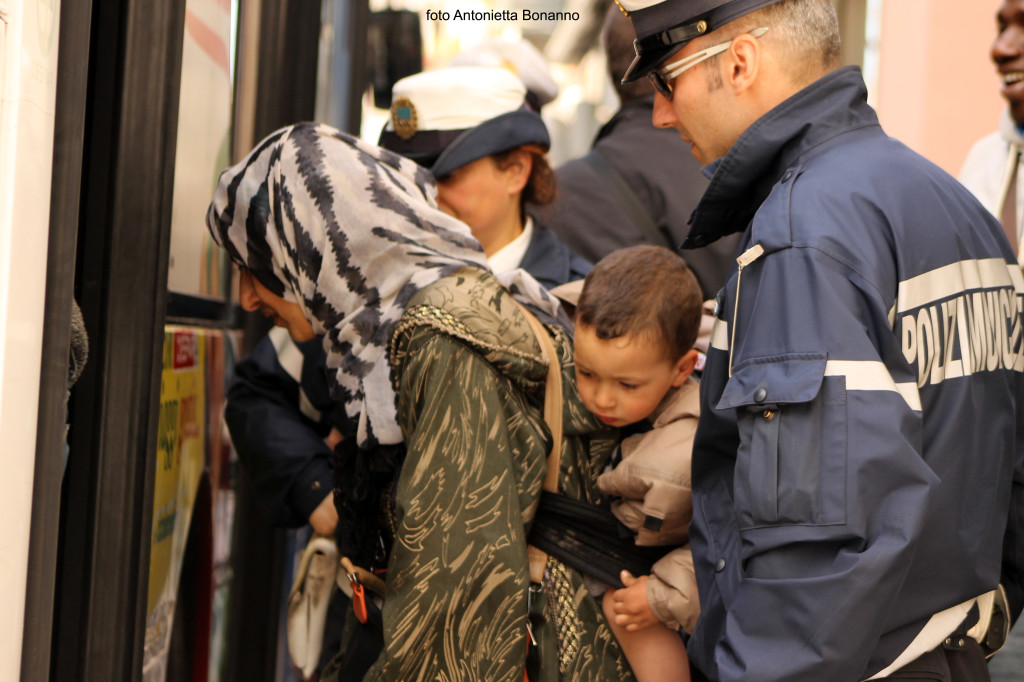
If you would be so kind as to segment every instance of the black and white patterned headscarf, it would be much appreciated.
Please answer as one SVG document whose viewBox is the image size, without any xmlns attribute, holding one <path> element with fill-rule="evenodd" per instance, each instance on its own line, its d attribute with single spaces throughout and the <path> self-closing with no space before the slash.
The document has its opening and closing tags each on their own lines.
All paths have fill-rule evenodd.
<svg viewBox="0 0 1024 682">
<path fill-rule="evenodd" d="M 402 442 L 386 353 L 391 334 L 411 297 L 425 286 L 467 265 L 487 269 L 484 252 L 467 226 L 437 208 L 435 182 L 425 169 L 399 155 L 375 147 L 324 124 L 302 123 L 280 129 L 263 140 L 244 160 L 222 173 L 206 221 L 215 241 L 228 251 L 233 261 L 249 270 L 270 291 L 301 306 L 315 333 L 323 335 L 333 396 L 344 404 L 347 414 L 358 421 L 357 440 L 360 446 Z M 557 306 L 538 283 L 517 273 L 507 284 L 517 299 L 543 310 L 555 311 Z"/>
</svg>

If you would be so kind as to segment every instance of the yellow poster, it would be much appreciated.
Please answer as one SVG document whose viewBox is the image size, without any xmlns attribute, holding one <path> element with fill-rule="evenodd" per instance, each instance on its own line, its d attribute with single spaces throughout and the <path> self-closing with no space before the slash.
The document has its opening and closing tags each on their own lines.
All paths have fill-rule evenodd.
<svg viewBox="0 0 1024 682">
<path fill-rule="evenodd" d="M 197 488 L 204 467 L 206 434 L 206 355 L 208 339 L 202 330 L 168 326 L 165 331 L 154 489 L 154 499 L 143 672 L 144 680 L 163 680 L 177 590 Z"/>
</svg>

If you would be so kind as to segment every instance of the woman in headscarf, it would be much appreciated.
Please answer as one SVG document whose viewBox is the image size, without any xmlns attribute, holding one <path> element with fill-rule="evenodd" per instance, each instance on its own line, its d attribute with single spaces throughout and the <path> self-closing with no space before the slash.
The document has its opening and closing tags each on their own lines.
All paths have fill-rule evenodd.
<svg viewBox="0 0 1024 682">
<path fill-rule="evenodd" d="M 396 129 L 382 133 L 384 146 L 434 168 L 443 175 L 438 191 L 439 207 L 468 225 L 483 248 L 489 268 L 498 275 L 521 267 L 548 289 L 585 276 L 591 265 L 571 252 L 555 235 L 524 212 L 526 202 L 542 203 L 553 197 L 555 178 L 543 155 L 549 144 L 548 132 L 541 118 L 527 104 L 529 97 L 524 83 L 504 67 L 453 67 L 411 76 L 400 81 L 394 87 Z M 282 329 L 267 334 L 239 364 L 229 391 L 225 418 L 241 460 L 272 523 L 288 526 L 302 525 L 307 519 L 318 533 L 332 534 L 337 518 L 328 491 L 332 474 L 328 447 L 322 443 L 321 432 L 331 431 L 335 405 L 329 396 L 324 369 L 325 356 L 317 341 L 293 345 Z M 540 75 L 530 57 L 542 58 L 526 50 L 520 63 L 529 74 Z"/>
<path fill-rule="evenodd" d="M 527 104 L 527 89 L 517 76 L 503 67 L 456 66 L 419 73 L 397 81 L 392 90 L 391 116 L 380 137 L 379 146 L 409 157 L 431 170 L 438 183 L 438 204 L 443 210 L 467 224 L 484 249 L 490 267 L 496 274 L 522 267 L 548 289 L 585 277 L 592 264 L 571 251 L 557 236 L 527 213 L 527 205 L 545 205 L 554 199 L 557 185 L 555 175 L 545 159 L 551 141 L 544 120 Z"/>
<path fill-rule="evenodd" d="M 546 362 L 518 300 L 541 318 L 561 357 L 565 388 L 560 493 L 595 504 L 600 498 L 594 481 L 607 462 L 613 443 L 582 406 L 572 382 L 571 342 L 557 320 L 560 309 L 533 280 L 519 271 L 507 290 L 487 269 L 481 248 L 466 226 L 438 209 L 431 175 L 418 165 L 326 126 L 299 124 L 274 132 L 238 164 L 223 173 L 206 221 L 213 235 L 242 269 L 242 303 L 249 310 L 261 309 L 299 341 L 322 335 L 334 397 L 342 403 L 350 424 L 338 449 L 335 477 L 340 551 L 365 567 L 387 562 L 387 594 L 383 608 L 383 648 L 364 680 L 523 681 L 525 669 L 531 680 L 632 680 L 625 661 L 578 572 L 549 557 L 542 586 L 531 594 L 525 541 L 540 494 L 551 437 L 542 415 Z M 322 679 L 341 678 L 339 666 L 328 666 Z M 528 631 L 528 609 L 534 614 L 532 636 Z M 346 627 L 360 627 L 352 617 Z"/>
</svg>

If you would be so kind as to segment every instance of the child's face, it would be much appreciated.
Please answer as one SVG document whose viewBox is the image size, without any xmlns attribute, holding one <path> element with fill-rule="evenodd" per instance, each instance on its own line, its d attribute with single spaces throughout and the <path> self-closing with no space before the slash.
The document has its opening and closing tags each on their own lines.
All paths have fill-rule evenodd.
<svg viewBox="0 0 1024 682">
<path fill-rule="evenodd" d="M 603 422 L 612 426 L 621 427 L 647 418 L 660 403 L 670 389 L 682 385 L 693 370 L 697 357 L 696 351 L 690 351 L 676 361 L 666 359 L 663 346 L 646 336 L 624 336 L 606 340 L 598 337 L 592 327 L 577 323 L 574 337 L 576 374 L 579 392 L 585 406 Z"/>
</svg>

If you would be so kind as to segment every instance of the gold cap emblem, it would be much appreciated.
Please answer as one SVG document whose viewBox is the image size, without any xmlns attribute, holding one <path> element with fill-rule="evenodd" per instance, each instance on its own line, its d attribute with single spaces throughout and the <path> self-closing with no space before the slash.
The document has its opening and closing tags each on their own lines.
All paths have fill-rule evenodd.
<svg viewBox="0 0 1024 682">
<path fill-rule="evenodd" d="M 696 29 L 701 35 L 707 31 L 708 27 L 707 21 L 703 20 L 698 22 Z"/>
<path fill-rule="evenodd" d="M 416 109 L 412 102 L 406 97 L 399 97 L 393 101 L 391 109 L 391 116 L 392 124 L 396 134 L 403 140 L 407 140 L 413 137 L 417 131 L 417 114 Z"/>
</svg>

